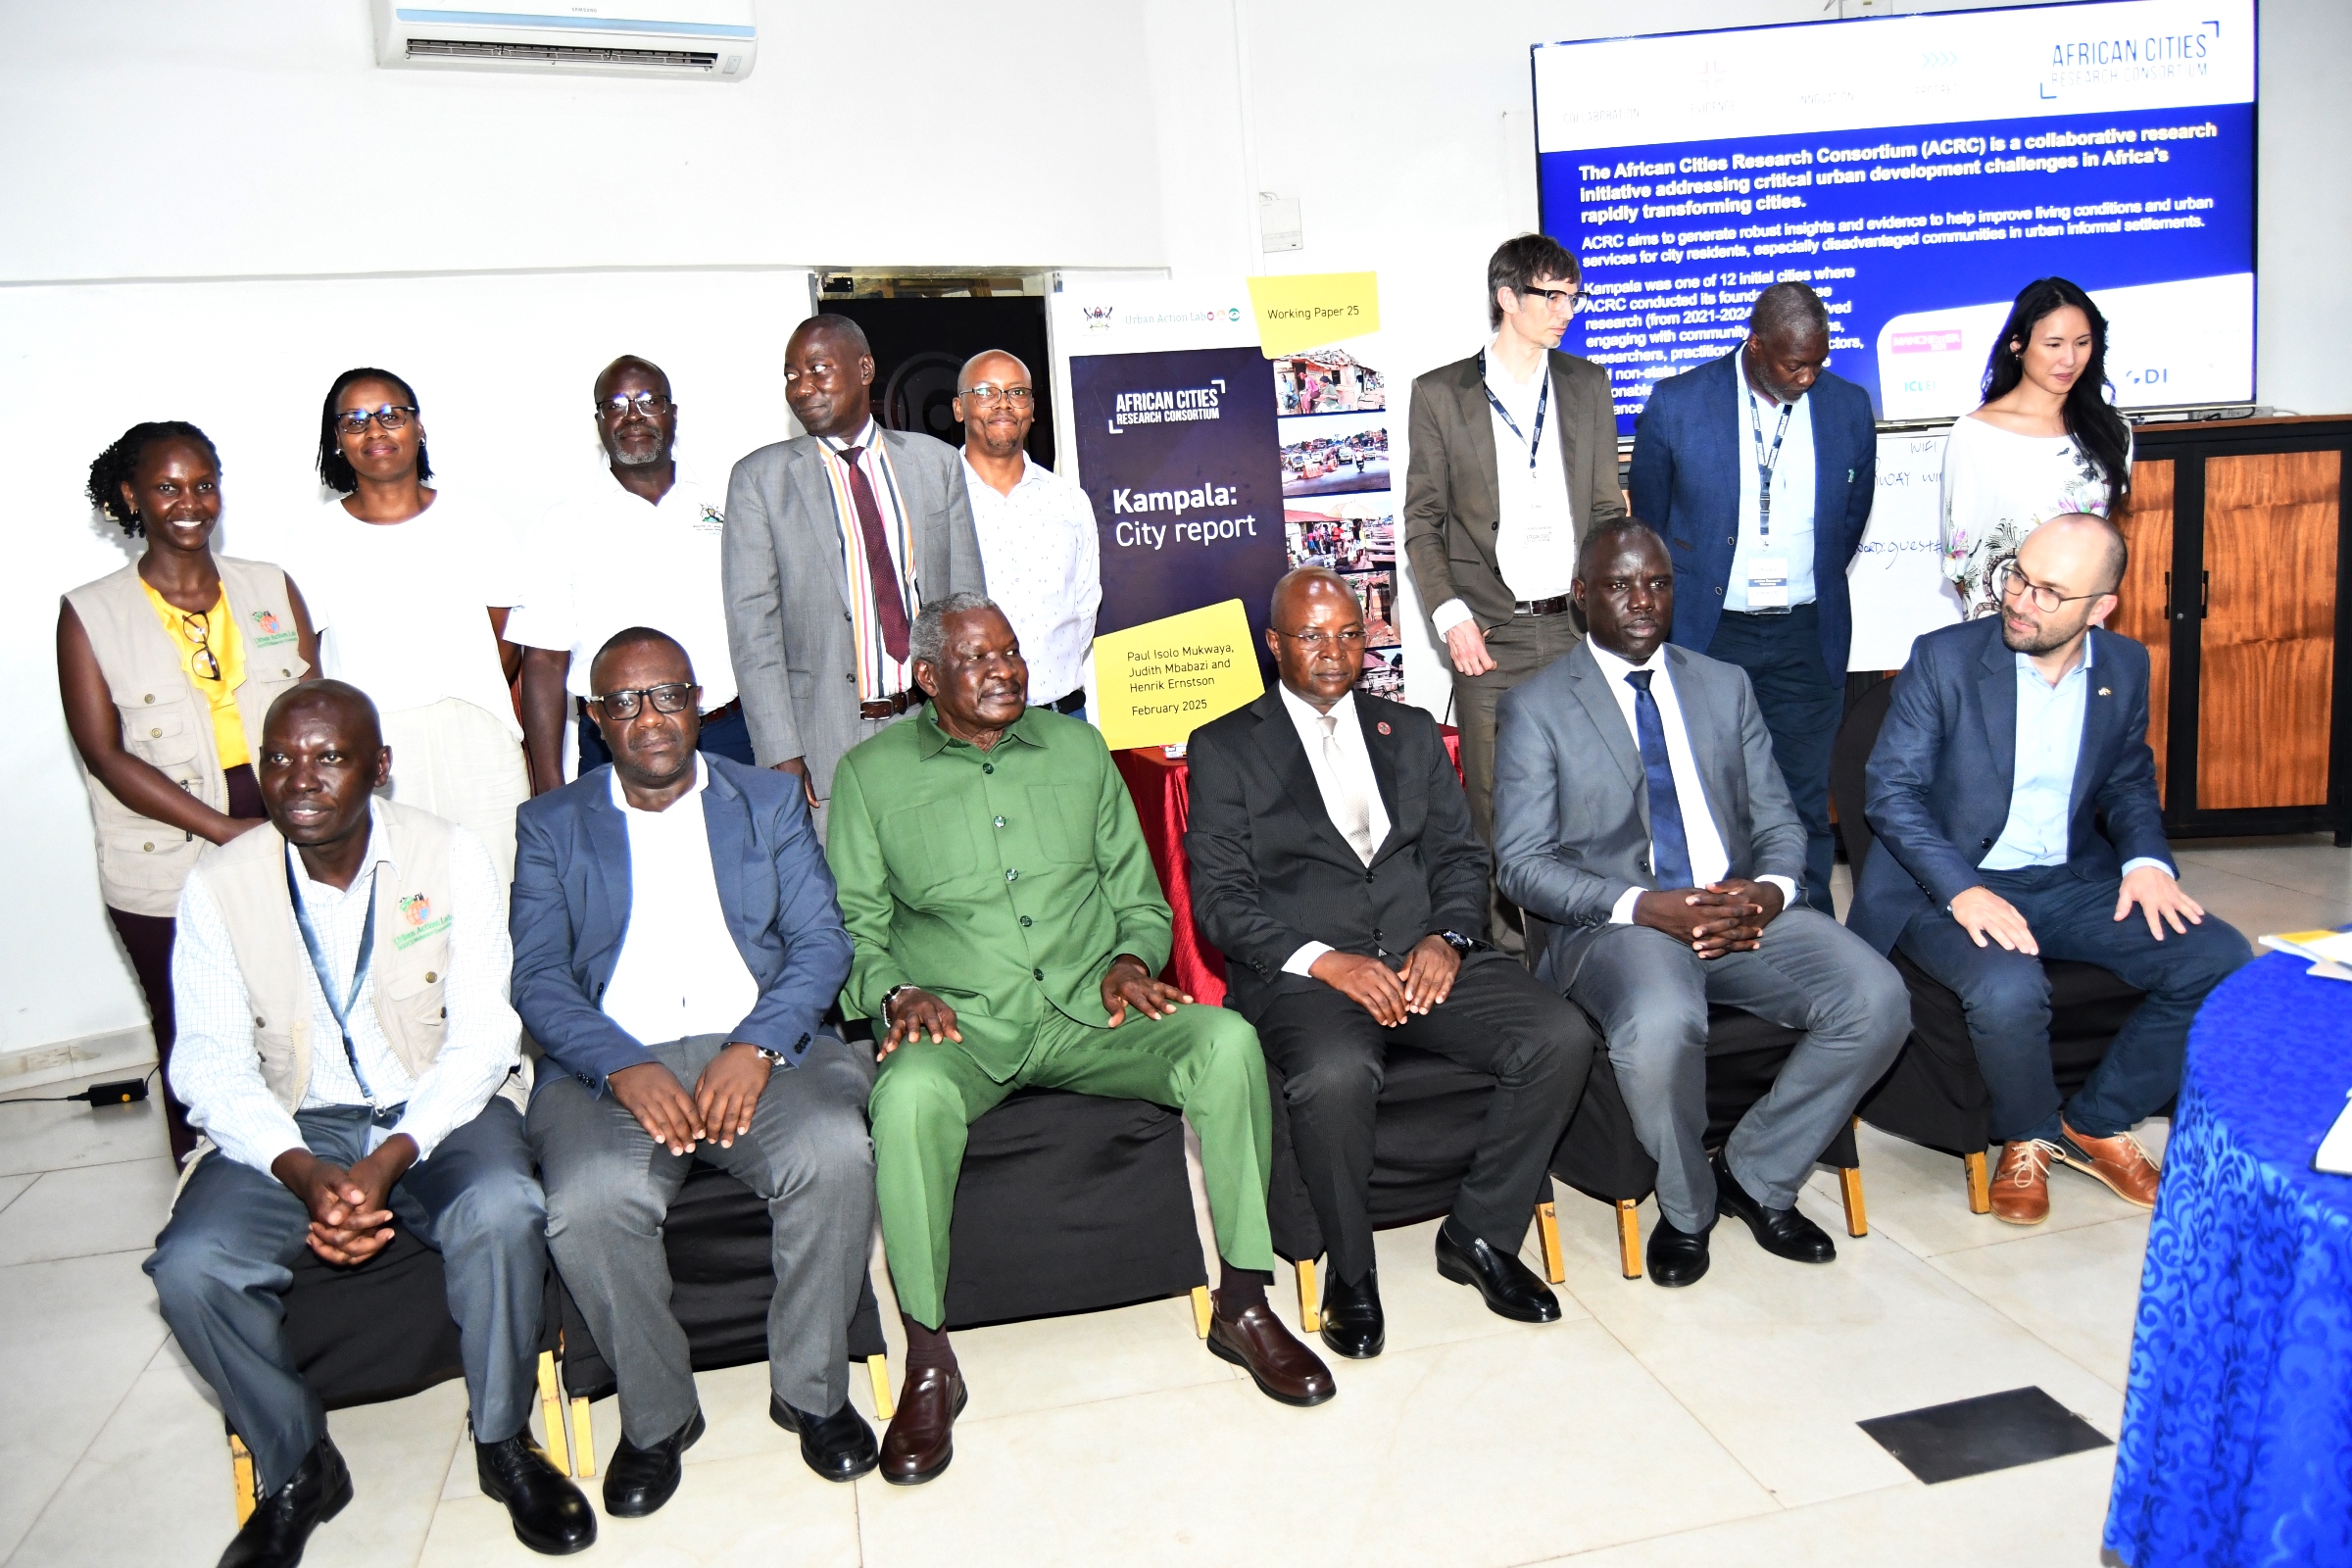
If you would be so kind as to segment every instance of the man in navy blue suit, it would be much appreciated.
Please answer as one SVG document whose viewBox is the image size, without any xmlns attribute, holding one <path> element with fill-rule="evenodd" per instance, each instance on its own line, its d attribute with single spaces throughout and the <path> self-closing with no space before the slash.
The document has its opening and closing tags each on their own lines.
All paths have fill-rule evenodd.
<svg viewBox="0 0 2352 1568">
<path fill-rule="evenodd" d="M 684 648 L 664 633 L 637 626 L 614 634 L 594 658 L 589 708 L 612 760 L 521 808 L 510 921 L 514 944 L 514 1004 L 546 1055 L 525 1122 L 547 1193 L 548 1248 L 616 1377 L 623 1438 L 604 1479 L 607 1512 L 632 1518 L 661 1508 L 680 1484 L 682 1452 L 704 1432 L 687 1339 L 674 1316 L 662 1228 L 696 1154 L 729 1171 L 767 1202 L 776 1287 L 767 1322 L 772 1420 L 800 1436 L 803 1459 L 823 1478 L 847 1482 L 877 1464 L 876 1438 L 847 1398 L 847 1329 L 863 1288 L 874 1206 L 873 1160 L 863 1113 L 875 1066 L 822 1026 L 853 954 L 799 779 L 696 751 L 700 690 Z"/>
<path fill-rule="evenodd" d="M 1867 393 L 1826 369 L 1831 342 L 1828 310 L 1803 283 L 1782 282 L 1763 290 L 1753 306 L 1746 342 L 1731 354 L 1657 384 L 1638 421 L 1629 487 L 1634 511 L 1668 541 L 1677 578 L 1672 643 L 1745 668 L 1807 841 L 1804 901 L 1830 914 L 1833 848 L 1828 798 L 1831 750 L 1841 715 L 1851 622 L 1846 573 L 1869 517 L 1875 487 L 1875 425 Z"/>
<path fill-rule="evenodd" d="M 2147 729 L 2149 662 L 2140 644 L 2103 628 L 2127 563 L 2126 541 L 2104 518 L 2076 514 L 2050 519 L 2027 538 L 2000 585 L 2001 613 L 1932 632 L 1916 641 L 1869 763 L 1866 814 L 1877 838 L 1860 873 L 1847 924 L 1883 953 L 1895 948 L 1961 998 L 1972 1042 L 1991 1097 L 1991 1135 L 2006 1144 L 1993 1184 L 1992 1213 L 2009 1223 L 2037 1224 L 2048 1214 L 2047 1170 L 2054 1159 L 2098 1179 L 2132 1202 L 2153 1206 L 2159 1172 L 2129 1131 L 2177 1092 L 2190 1020 L 2210 991 L 2251 956 L 2245 939 L 2180 889 L 2164 833 Z M 2049 1058 L 2049 993 L 2043 956 L 2100 965 L 2147 994 L 2087 1083 L 2062 1106 Z"/>
</svg>

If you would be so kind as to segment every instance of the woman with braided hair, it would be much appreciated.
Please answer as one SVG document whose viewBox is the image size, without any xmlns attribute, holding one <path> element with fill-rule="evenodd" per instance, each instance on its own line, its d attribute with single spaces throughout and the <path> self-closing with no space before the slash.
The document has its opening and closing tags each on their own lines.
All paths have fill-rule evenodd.
<svg viewBox="0 0 2352 1568">
<path fill-rule="evenodd" d="M 183 1106 L 171 1092 L 169 1066 L 175 1032 L 170 967 L 179 889 L 204 846 L 227 842 L 266 817 L 253 764 L 269 707 L 281 692 L 312 675 L 317 654 L 307 610 L 294 584 L 276 565 L 214 555 L 211 544 L 221 511 L 219 458 L 211 441 L 192 423 L 160 420 L 133 425 L 92 463 L 87 492 L 91 504 L 146 547 L 138 562 L 66 594 L 56 629 L 61 696 L 91 800 L 103 896 L 151 1008 L 172 1153 L 183 1160 L 196 1142 Z"/>
</svg>

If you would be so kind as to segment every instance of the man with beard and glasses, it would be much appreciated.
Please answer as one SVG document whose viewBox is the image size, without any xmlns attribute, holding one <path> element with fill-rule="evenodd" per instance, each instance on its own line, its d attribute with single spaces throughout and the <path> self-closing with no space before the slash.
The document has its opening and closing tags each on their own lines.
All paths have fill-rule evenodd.
<svg viewBox="0 0 2352 1568">
<path fill-rule="evenodd" d="M 704 683 L 698 749 L 752 765 L 754 758 L 729 661 L 720 559 L 724 497 L 679 473 L 674 454 L 680 413 L 665 372 L 646 359 L 626 354 L 607 367 L 595 381 L 592 416 L 610 466 L 608 478 L 550 510 L 533 539 L 524 601 L 510 613 L 506 636 L 522 647 L 522 717 L 533 796 L 546 794 L 565 781 L 564 738 L 567 720 L 578 714 L 576 776 L 612 760 L 589 710 L 589 662 L 609 638 L 626 627 L 651 626 L 678 640 Z"/>
<path fill-rule="evenodd" d="M 2140 644 L 2105 628 L 2129 559 L 2125 539 L 2106 518 L 2076 513 L 2048 520 L 2027 537 L 1997 587 L 2002 613 L 1931 632 L 1915 642 L 1869 763 L 1866 812 L 1876 840 L 1859 875 L 1848 924 L 1882 953 L 1896 949 L 1961 998 L 1972 1044 L 1991 1096 L 1991 1136 L 2005 1145 L 1991 1189 L 1996 1219 L 2037 1225 L 2048 1216 L 2047 1171 L 2055 1160 L 2098 1180 L 2137 1206 L 2153 1207 L 2160 1171 L 2130 1131 L 2177 1093 L 2190 1021 L 2206 995 L 2252 955 L 2245 939 L 2180 889 L 2167 842 L 2148 741 L 2149 657 Z M 2062 1104 L 2050 1063 L 2047 957 L 2096 964 L 2147 994 L 2089 1080 Z"/>
</svg>

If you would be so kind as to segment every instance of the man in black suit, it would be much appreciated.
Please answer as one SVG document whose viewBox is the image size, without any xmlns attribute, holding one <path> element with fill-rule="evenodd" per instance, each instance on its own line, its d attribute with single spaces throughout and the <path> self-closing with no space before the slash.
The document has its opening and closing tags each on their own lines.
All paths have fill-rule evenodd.
<svg viewBox="0 0 2352 1568">
<path fill-rule="evenodd" d="M 1435 723 L 1424 710 L 1352 692 L 1363 665 L 1361 610 L 1348 584 L 1327 569 L 1294 570 L 1276 586 L 1266 634 L 1281 683 L 1250 706 L 1199 728 L 1190 739 L 1190 827 L 1185 840 L 1199 929 L 1232 960 L 1229 1002 L 1256 1027 L 1266 1057 L 1280 1069 L 1302 1176 L 1331 1250 L 1322 1336 L 1332 1350 L 1357 1359 L 1378 1354 L 1385 1339 L 1368 1207 L 1376 1108 L 1391 1040 L 1448 1056 L 1497 1079 L 1480 1147 L 1435 1247 L 1442 1275 L 1477 1287 L 1494 1312 L 1524 1322 L 1557 1319 L 1556 1298 L 1515 1255 L 1545 1180 L 1545 1164 L 1580 1097 L 1596 1040 L 1585 1016 L 1483 941 L 1491 863 Z"/>
</svg>

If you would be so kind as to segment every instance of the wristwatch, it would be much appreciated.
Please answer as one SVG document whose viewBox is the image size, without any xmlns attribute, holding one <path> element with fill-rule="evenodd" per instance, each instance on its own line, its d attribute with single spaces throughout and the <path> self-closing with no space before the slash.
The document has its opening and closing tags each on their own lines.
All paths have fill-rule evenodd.
<svg viewBox="0 0 2352 1568">
<path fill-rule="evenodd" d="M 1480 945 L 1479 941 L 1448 930 L 1439 933 L 1441 939 L 1453 948 L 1457 955 L 1466 956 L 1476 950 Z"/>
<path fill-rule="evenodd" d="M 890 988 L 882 998 L 879 1010 L 879 1020 L 886 1031 L 891 1026 L 890 1009 L 897 997 L 903 992 L 916 988 L 909 983 L 901 983 Z"/>
</svg>

